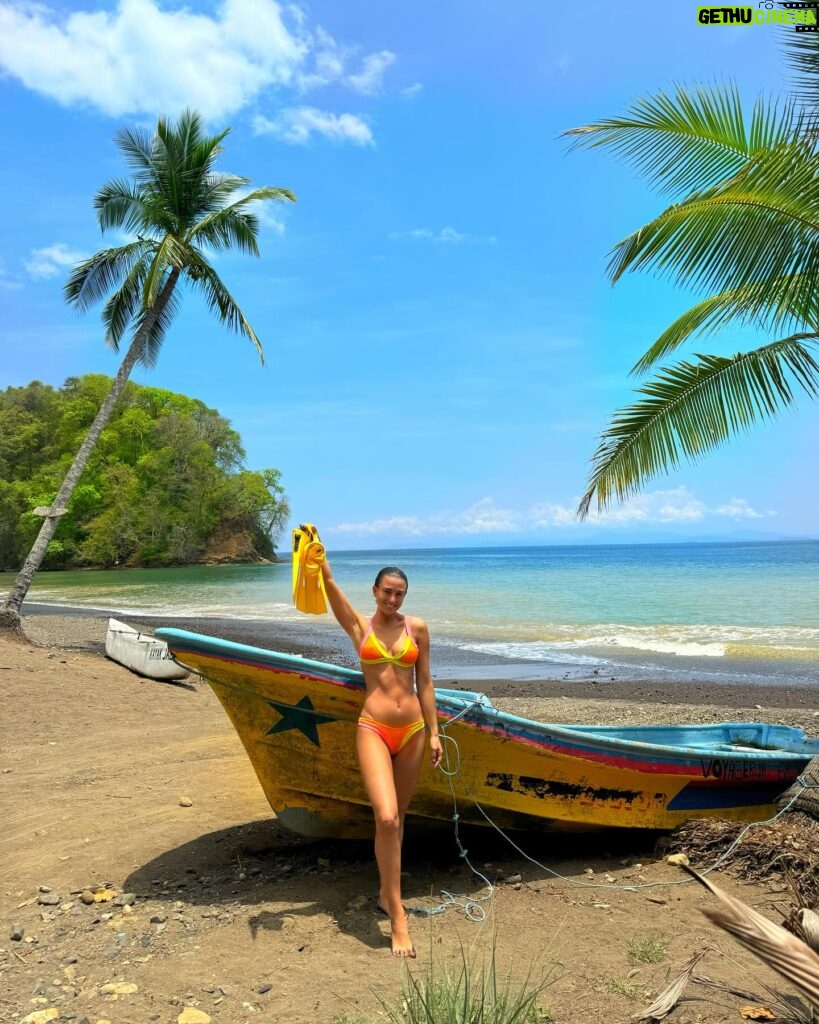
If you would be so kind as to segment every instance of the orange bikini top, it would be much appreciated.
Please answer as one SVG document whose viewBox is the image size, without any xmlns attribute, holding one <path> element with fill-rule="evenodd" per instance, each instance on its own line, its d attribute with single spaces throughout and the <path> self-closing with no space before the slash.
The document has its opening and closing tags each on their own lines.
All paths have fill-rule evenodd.
<svg viewBox="0 0 819 1024">
<path fill-rule="evenodd" d="M 394 654 L 388 651 L 372 630 L 372 619 L 368 623 L 368 627 L 359 649 L 360 662 L 365 665 L 386 664 L 392 664 L 404 668 L 410 668 L 415 664 L 419 656 L 419 649 L 412 636 L 409 616 L 404 616 L 404 625 L 406 633 L 404 644 L 400 651 Z"/>
</svg>

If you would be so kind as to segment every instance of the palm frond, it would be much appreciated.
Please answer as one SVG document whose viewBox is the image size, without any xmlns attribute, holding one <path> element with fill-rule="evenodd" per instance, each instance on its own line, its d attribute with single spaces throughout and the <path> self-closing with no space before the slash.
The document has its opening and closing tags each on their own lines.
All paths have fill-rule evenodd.
<svg viewBox="0 0 819 1024">
<path fill-rule="evenodd" d="M 107 346 L 115 351 L 119 351 L 119 344 L 129 325 L 134 322 L 142 307 L 144 280 L 148 267 L 145 260 L 139 260 L 132 266 L 121 286 L 110 297 L 103 308 L 102 319 L 106 327 L 105 341 Z"/>
<path fill-rule="evenodd" d="M 718 293 L 750 284 L 772 282 L 794 273 L 819 274 L 819 158 L 804 138 L 764 151 L 729 181 L 676 204 L 614 247 L 608 270 L 613 282 L 629 271 L 650 269 L 670 276 L 678 283 Z"/>
<path fill-rule="evenodd" d="M 272 188 L 256 189 L 245 197 L 236 200 L 231 204 L 205 216 L 195 225 L 188 236 L 190 240 L 206 246 L 215 251 L 237 248 L 252 255 L 258 255 L 258 241 L 259 221 L 252 204 L 271 199 L 282 201 L 295 201 L 293 194 L 288 189 Z"/>
<path fill-rule="evenodd" d="M 189 240 L 207 245 L 216 251 L 234 247 L 258 256 L 257 238 L 258 234 L 258 219 L 251 208 L 253 204 L 270 200 L 296 202 L 296 197 L 290 189 L 277 187 L 265 187 L 257 189 L 225 206 L 215 210 L 200 219 L 193 228 L 188 236 Z"/>
<path fill-rule="evenodd" d="M 187 273 L 188 278 L 194 286 L 201 290 L 211 312 L 229 329 L 248 338 L 256 349 L 263 365 L 265 361 L 263 349 L 258 337 L 239 306 L 230 294 L 215 271 L 200 254 L 198 260 L 189 267 Z"/>
<path fill-rule="evenodd" d="M 187 266 L 191 259 L 195 257 L 187 245 L 171 234 L 167 234 L 156 248 L 149 268 L 144 280 L 142 305 L 146 310 L 152 307 L 156 301 L 165 282 L 168 273 L 173 267 L 180 270 Z"/>
<path fill-rule="evenodd" d="M 147 368 L 152 368 L 156 365 L 162 344 L 169 328 L 178 313 L 181 306 L 181 298 L 179 293 L 175 288 L 167 298 L 160 311 L 141 309 L 134 321 L 134 339 L 147 328 L 139 358 L 139 362 Z"/>
<path fill-rule="evenodd" d="M 571 148 L 604 148 L 610 150 L 627 165 L 635 169 L 662 193 L 682 195 L 711 186 L 734 174 L 759 152 L 793 137 L 794 106 L 757 99 L 747 123 L 737 88 L 731 83 L 710 87 L 677 85 L 673 96 L 664 91 L 636 100 L 623 117 L 607 119 L 561 133 L 572 139 Z"/>
<path fill-rule="evenodd" d="M 134 264 L 145 257 L 150 248 L 150 243 L 141 239 L 120 247 L 102 250 L 89 259 L 80 264 L 71 271 L 64 287 L 64 296 L 67 302 L 72 305 L 80 312 L 85 312 L 94 304 L 102 299 L 127 276 Z"/>
<path fill-rule="evenodd" d="M 595 453 L 588 488 L 578 507 L 578 515 L 584 519 L 596 494 L 598 510 L 604 510 L 614 496 L 621 502 L 637 491 L 642 483 L 677 466 L 682 458 L 694 461 L 735 434 L 793 404 L 795 384 L 813 398 L 819 393 L 819 365 L 808 348 L 816 345 L 819 333 L 802 334 L 786 338 L 730 358 L 699 354 L 697 363 L 682 362 L 666 369 L 637 391 L 647 397 L 615 413 L 610 426 L 602 435 Z"/>
<path fill-rule="evenodd" d="M 142 178 L 151 174 L 154 134 L 144 129 L 123 127 L 115 134 L 115 143 L 122 153 L 127 163 L 137 174 L 137 178 Z"/>
<path fill-rule="evenodd" d="M 716 909 L 707 908 L 702 911 L 712 922 L 732 935 L 760 959 L 794 984 L 807 999 L 815 1010 L 819 1010 L 819 956 L 803 942 L 741 901 L 729 895 L 691 868 L 685 867 L 686 871 L 716 896 L 720 902 L 720 907 Z"/>
<path fill-rule="evenodd" d="M 696 334 L 703 335 L 715 333 L 730 322 L 737 321 L 743 326 L 751 325 L 760 330 L 782 331 L 806 326 L 819 327 L 819 291 L 815 277 L 797 273 L 774 281 L 754 282 L 711 296 L 687 310 L 664 331 L 632 368 L 632 374 L 641 375 Z"/>
<path fill-rule="evenodd" d="M 803 105 L 809 108 L 812 114 L 814 129 L 819 115 L 819 31 L 796 31 L 791 28 L 786 28 L 781 35 L 786 63 L 794 74 L 792 80 L 796 90 L 796 99 Z"/>
<path fill-rule="evenodd" d="M 140 187 L 130 182 L 118 180 L 113 180 L 108 182 L 99 189 L 94 198 L 94 208 L 97 214 L 98 222 L 102 231 L 112 228 L 121 228 L 128 232 L 144 231 L 151 226 L 147 221 L 143 191 Z"/>
<path fill-rule="evenodd" d="M 236 175 L 220 172 L 211 171 L 202 183 L 200 212 L 202 216 L 215 211 L 234 201 L 238 192 L 249 184 L 251 180 Z"/>
</svg>

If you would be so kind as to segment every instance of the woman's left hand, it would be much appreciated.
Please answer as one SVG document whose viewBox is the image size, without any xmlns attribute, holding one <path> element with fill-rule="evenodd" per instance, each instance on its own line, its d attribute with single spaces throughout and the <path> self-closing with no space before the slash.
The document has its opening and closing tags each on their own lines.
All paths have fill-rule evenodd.
<svg viewBox="0 0 819 1024">
<path fill-rule="evenodd" d="M 431 754 L 430 762 L 432 767 L 435 768 L 441 764 L 443 755 L 441 740 L 439 736 L 430 737 L 429 742 Z"/>
</svg>

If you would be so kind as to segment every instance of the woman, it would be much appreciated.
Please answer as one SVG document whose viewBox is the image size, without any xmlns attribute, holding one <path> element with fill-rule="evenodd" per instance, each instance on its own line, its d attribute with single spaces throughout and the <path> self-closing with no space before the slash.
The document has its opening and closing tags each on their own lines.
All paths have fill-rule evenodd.
<svg viewBox="0 0 819 1024">
<path fill-rule="evenodd" d="M 399 614 L 409 585 L 403 570 L 390 566 L 379 571 L 372 589 L 376 607 L 370 620 L 354 609 L 334 579 L 326 558 L 321 568 L 329 604 L 337 620 L 350 637 L 359 654 L 367 693 L 357 728 L 357 753 L 364 785 L 375 815 L 375 853 L 380 879 L 378 909 L 390 916 L 392 955 L 415 958 L 400 890 L 401 852 L 405 816 L 419 776 L 423 757 L 425 729 L 428 735 L 433 769 L 440 764 L 442 756 L 433 686 L 429 668 L 429 635 L 425 621 Z"/>
</svg>

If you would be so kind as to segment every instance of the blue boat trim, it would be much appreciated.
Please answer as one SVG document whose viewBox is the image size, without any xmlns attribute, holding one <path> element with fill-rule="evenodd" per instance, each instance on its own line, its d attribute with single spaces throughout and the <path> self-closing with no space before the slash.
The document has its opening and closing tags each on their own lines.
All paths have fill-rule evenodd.
<svg viewBox="0 0 819 1024">
<path fill-rule="evenodd" d="M 746 806 L 775 805 L 783 790 L 782 782 L 774 783 L 769 782 L 750 786 L 715 787 L 702 785 L 698 783 L 688 783 L 668 804 L 666 808 L 670 811 L 712 810 Z"/>
</svg>

